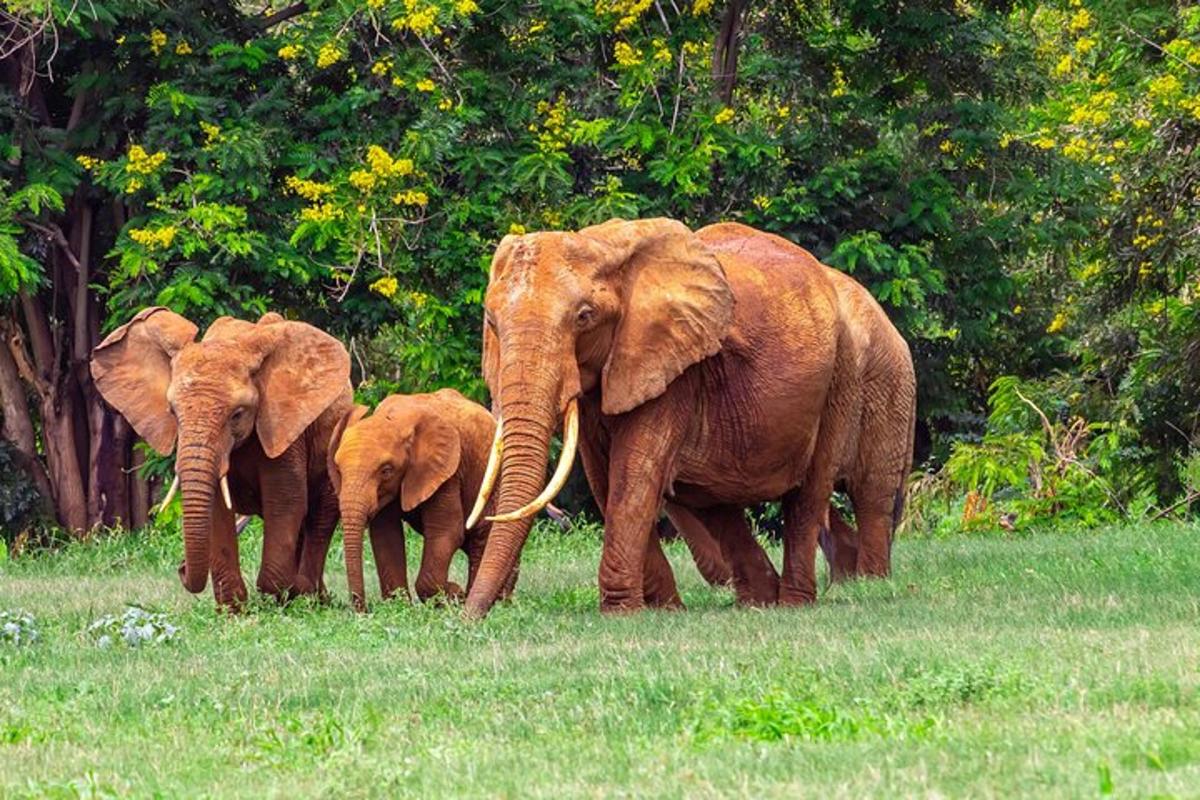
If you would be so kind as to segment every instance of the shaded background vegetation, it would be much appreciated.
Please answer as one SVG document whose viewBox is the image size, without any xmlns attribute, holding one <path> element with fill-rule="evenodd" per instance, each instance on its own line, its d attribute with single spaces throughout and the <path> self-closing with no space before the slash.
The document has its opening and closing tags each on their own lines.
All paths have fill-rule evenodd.
<svg viewBox="0 0 1200 800">
<path fill-rule="evenodd" d="M 562 0 L 522 3 L 481 0 L 373 0 L 299 3 L 276 9 L 244 3 L 6 1 L 0 14 L 0 335 L 0 385 L 5 463 L 1 525 L 10 539 L 29 527 L 36 500 L 67 530 L 142 522 L 165 464 L 150 462 L 126 424 L 103 406 L 86 373 L 88 352 L 103 335 L 145 304 L 166 304 L 203 326 L 222 313 L 252 318 L 269 309 L 325 327 L 349 343 L 362 398 L 450 385 L 483 400 L 478 368 L 479 306 L 491 251 L 505 232 L 582 226 L 614 217 L 669 215 L 695 226 L 732 219 L 783 235 L 868 285 L 913 346 L 920 387 L 919 456 L 927 471 L 915 484 L 911 526 L 941 531 L 1187 515 L 1200 489 L 1200 273 L 1197 234 L 1200 230 L 1200 11 L 1183 3 L 870 1 Z"/>
</svg>

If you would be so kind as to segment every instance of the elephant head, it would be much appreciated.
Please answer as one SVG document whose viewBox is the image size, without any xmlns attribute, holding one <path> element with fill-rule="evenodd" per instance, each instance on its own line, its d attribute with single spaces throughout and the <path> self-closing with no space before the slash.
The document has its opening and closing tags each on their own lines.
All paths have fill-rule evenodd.
<svg viewBox="0 0 1200 800">
<path fill-rule="evenodd" d="M 348 583 L 355 608 L 361 611 L 366 609 L 362 559 L 363 532 L 369 521 L 384 507 L 398 498 L 403 512 L 411 511 L 424 502 L 458 470 L 461 457 L 461 443 L 458 429 L 443 419 L 433 400 L 423 397 L 393 396 L 384 400 L 370 417 L 366 417 L 367 408 L 359 405 L 339 423 L 332 436 L 329 449 L 329 474 L 340 503 Z"/>
<path fill-rule="evenodd" d="M 277 314 L 267 314 L 256 324 L 224 317 L 213 322 L 200 342 L 194 341 L 198 327 L 164 307 L 151 307 L 139 312 L 132 320 L 114 331 L 93 352 L 90 371 L 101 394 L 158 453 L 165 455 L 176 449 L 176 472 L 182 492 L 185 559 L 180 575 L 185 587 L 194 594 L 204 590 L 208 577 L 212 502 L 218 485 L 229 502 L 226 478 L 232 451 L 256 433 L 267 458 L 279 457 L 323 411 L 347 390 L 350 366 L 348 352 L 335 338 L 305 323 L 285 321 Z"/>
<path fill-rule="evenodd" d="M 499 467 L 497 511 L 480 570 L 466 603 L 468 616 L 486 614 L 517 561 L 535 513 L 550 501 L 570 472 L 578 429 L 578 396 L 598 390 L 603 414 L 620 415 L 662 394 L 685 369 L 719 350 L 732 320 L 734 299 L 720 263 L 685 225 L 665 218 L 636 221 L 615 220 L 576 232 L 547 232 L 505 237 L 493 257 L 485 301 L 483 371 L 501 424 L 488 473 Z M 554 476 L 543 491 L 550 441 L 561 419 L 564 429 L 563 454 Z M 476 509 L 487 499 L 481 494 Z"/>
</svg>

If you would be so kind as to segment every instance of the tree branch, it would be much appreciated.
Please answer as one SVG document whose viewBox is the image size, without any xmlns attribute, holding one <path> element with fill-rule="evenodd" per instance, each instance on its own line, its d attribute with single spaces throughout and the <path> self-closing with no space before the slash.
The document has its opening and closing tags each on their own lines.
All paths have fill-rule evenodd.
<svg viewBox="0 0 1200 800">
<path fill-rule="evenodd" d="M 256 25 L 260 31 L 264 31 L 276 25 L 296 17 L 308 11 L 308 6 L 307 2 L 297 2 L 281 10 L 257 19 Z"/>
</svg>

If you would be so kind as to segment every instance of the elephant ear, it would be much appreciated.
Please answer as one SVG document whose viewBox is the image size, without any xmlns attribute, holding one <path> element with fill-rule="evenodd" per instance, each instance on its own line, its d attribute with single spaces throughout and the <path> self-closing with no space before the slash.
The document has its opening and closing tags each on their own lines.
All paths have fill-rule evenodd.
<svg viewBox="0 0 1200 800">
<path fill-rule="evenodd" d="M 401 506 L 405 512 L 410 511 L 425 501 L 458 470 L 461 457 L 461 446 L 459 434 L 455 427 L 442 418 L 434 406 L 423 414 L 415 426 L 406 470 L 401 485 Z"/>
<path fill-rule="evenodd" d="M 629 221 L 614 220 L 579 232 L 604 244 L 609 252 L 607 269 L 618 270 L 622 277 L 622 313 L 614 334 L 613 345 L 602 373 L 602 412 L 609 415 L 620 414 L 662 394 L 669 384 L 691 365 L 718 352 L 732 322 L 734 298 L 719 261 L 684 224 L 668 219 Z"/>
<path fill-rule="evenodd" d="M 482 372 L 492 400 L 493 412 L 498 404 L 499 390 L 498 382 L 499 372 L 499 344 L 495 332 L 488 323 L 485 315 L 483 323 Z M 503 237 L 489 265 L 489 286 L 506 271 L 513 246 L 520 240 L 519 236 L 510 234 Z"/>
<path fill-rule="evenodd" d="M 335 493 L 340 494 L 341 482 L 340 471 L 337 466 L 335 459 L 336 454 L 340 446 L 344 433 L 363 419 L 369 410 L 366 405 L 356 405 L 338 420 L 331 435 L 327 453 L 327 471 Z"/>
<path fill-rule="evenodd" d="M 172 451 L 177 433 L 177 425 L 166 397 L 171 378 L 171 359 L 195 338 L 199 328 L 185 318 L 163 307 L 151 307 L 140 312 L 128 322 L 115 330 L 93 350 L 90 366 L 91 374 L 99 391 L 106 401 L 126 418 L 135 431 L 159 453 L 165 455 Z"/>
<path fill-rule="evenodd" d="M 306 323 L 286 321 L 254 326 L 249 339 L 259 350 L 261 361 L 256 376 L 260 398 L 255 428 L 267 458 L 277 458 L 336 400 L 349 388 L 350 358 L 344 346 L 335 338 Z"/>
</svg>

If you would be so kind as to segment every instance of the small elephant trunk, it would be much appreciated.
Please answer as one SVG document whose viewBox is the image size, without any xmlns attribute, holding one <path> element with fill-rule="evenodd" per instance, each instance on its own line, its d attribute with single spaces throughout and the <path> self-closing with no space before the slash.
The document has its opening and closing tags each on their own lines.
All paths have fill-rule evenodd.
<svg viewBox="0 0 1200 800">
<path fill-rule="evenodd" d="M 363 545 L 364 531 L 369 519 L 367 504 L 360 500 L 342 501 L 341 506 L 344 551 L 348 585 L 353 605 L 356 611 L 364 613 L 367 609 L 364 582 L 363 559 Z"/>
</svg>

